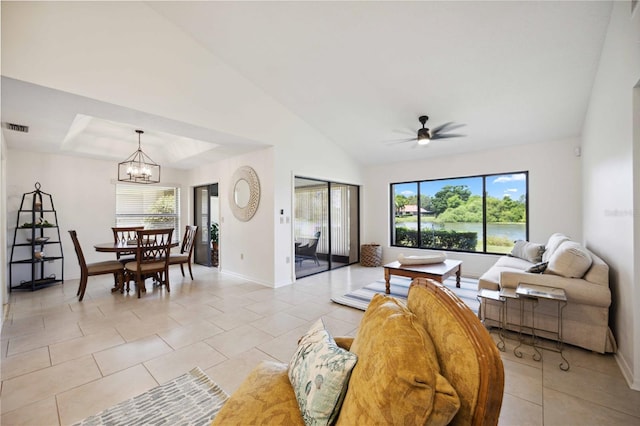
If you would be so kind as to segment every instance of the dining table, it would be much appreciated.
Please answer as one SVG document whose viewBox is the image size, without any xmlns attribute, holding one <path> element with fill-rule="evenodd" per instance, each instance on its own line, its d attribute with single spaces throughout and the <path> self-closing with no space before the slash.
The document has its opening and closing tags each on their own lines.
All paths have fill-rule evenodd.
<svg viewBox="0 0 640 426">
<path fill-rule="evenodd" d="M 97 252 L 123 253 L 134 251 L 137 249 L 137 244 L 118 243 L 112 242 L 107 243 L 103 243 L 95 244 L 94 247 Z M 180 243 L 176 241 L 171 243 L 171 247 L 177 247 Z"/>
<path fill-rule="evenodd" d="M 133 251 L 137 250 L 137 242 L 132 244 L 133 243 L 121 242 L 114 242 L 112 241 L 107 243 L 99 243 L 94 245 L 94 249 L 98 252 L 128 254 Z M 115 292 L 117 291 L 124 292 L 124 281 L 121 285 L 117 284 L 111 289 L 111 292 Z M 171 241 L 171 247 L 177 247 L 180 243 L 177 241 Z"/>
</svg>

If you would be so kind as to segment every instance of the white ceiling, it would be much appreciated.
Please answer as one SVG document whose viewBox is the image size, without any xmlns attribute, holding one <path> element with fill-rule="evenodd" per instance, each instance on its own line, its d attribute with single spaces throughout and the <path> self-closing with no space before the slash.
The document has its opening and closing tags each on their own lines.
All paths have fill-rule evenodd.
<svg viewBox="0 0 640 426">
<path fill-rule="evenodd" d="M 264 147 L 264 144 L 170 119 L 20 81 L 2 77 L 2 112 L 3 132 L 9 148 L 57 153 L 76 156 L 122 161 L 138 149 L 138 138 L 136 128 L 144 131 L 140 138 L 142 150 L 156 162 L 164 166 L 182 169 L 187 169 Z M 7 130 L 5 123 L 29 125 L 29 133 L 23 133 Z"/>
<path fill-rule="evenodd" d="M 365 164 L 401 161 L 511 145 L 562 140 L 580 135 L 610 15 L 611 2 L 576 1 L 488 2 L 483 1 L 407 2 L 204 2 L 148 2 L 150 7 L 197 42 L 284 107 Z M 196 126 L 11 79 L 2 78 L 2 121 L 30 125 L 32 131 L 26 135 L 2 129 L 9 147 L 121 160 L 137 149 L 136 127 L 145 130 L 141 148 L 160 164 L 184 169 L 263 147 L 263 142 L 226 134 L 214 129 Z M 412 136 L 419 127 L 418 115 L 429 115 L 428 128 L 450 121 L 467 124 L 459 131 L 467 137 L 435 141 L 423 148 L 411 143 L 390 146 L 387 142 Z"/>
</svg>

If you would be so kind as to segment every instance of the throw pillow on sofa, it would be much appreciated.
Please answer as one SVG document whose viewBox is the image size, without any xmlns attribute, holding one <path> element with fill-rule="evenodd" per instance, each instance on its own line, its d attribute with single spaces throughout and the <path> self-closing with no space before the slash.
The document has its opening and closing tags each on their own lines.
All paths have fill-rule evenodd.
<svg viewBox="0 0 640 426">
<path fill-rule="evenodd" d="M 515 257 L 526 260 L 532 263 L 539 263 L 542 261 L 542 257 L 545 250 L 545 246 L 541 244 L 534 243 L 523 240 L 516 240 L 513 248 L 509 256 Z"/>
<path fill-rule="evenodd" d="M 441 375 L 436 353 L 430 338 L 413 313 L 400 302 L 392 297 L 376 294 L 372 299 L 361 321 L 359 329 L 350 350 L 358 355 L 358 362 L 353 370 L 343 405 L 336 424 L 338 426 L 385 424 L 429 425 L 448 424 L 461 405 L 457 394 L 446 378 Z M 452 408 L 444 413 L 434 413 L 434 402 L 438 398 L 446 398 L 452 403 L 438 405 Z M 390 395 L 397 395 L 401 397 L 391 399 Z"/>
<path fill-rule="evenodd" d="M 525 272 L 542 274 L 546 271 L 548 264 L 548 262 L 541 262 L 532 266 L 525 271 Z"/>
<path fill-rule="evenodd" d="M 306 425 L 328 425 L 333 423 L 340 409 L 352 370 L 357 361 L 356 355 L 337 346 L 334 340 L 325 328 L 323 321 L 320 318 L 300 340 L 296 351 L 289 365 L 288 375 L 298 402 L 302 417 Z"/>
<path fill-rule="evenodd" d="M 550 258 L 545 273 L 549 273 L 562 276 L 568 278 L 582 278 L 592 264 L 592 259 L 587 250 L 578 243 L 573 241 L 565 241 L 557 249 Z"/>
</svg>

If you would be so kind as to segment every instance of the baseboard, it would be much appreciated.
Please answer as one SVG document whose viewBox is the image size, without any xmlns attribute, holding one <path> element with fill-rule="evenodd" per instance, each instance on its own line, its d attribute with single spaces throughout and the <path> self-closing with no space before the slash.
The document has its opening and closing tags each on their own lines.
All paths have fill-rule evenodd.
<svg viewBox="0 0 640 426">
<path fill-rule="evenodd" d="M 0 319 L 0 328 L 1 330 L 2 326 L 7 319 L 8 321 L 9 315 L 9 309 L 10 305 L 7 303 L 5 304 L 3 304 L 3 314 L 1 318 Z"/>
<path fill-rule="evenodd" d="M 632 390 L 640 391 L 640 379 L 635 378 L 632 370 L 624 357 L 621 356 L 619 350 L 614 356 L 614 358 L 619 367 L 622 374 L 627 383 Z"/>
<path fill-rule="evenodd" d="M 256 278 L 233 272 L 226 271 L 221 268 L 220 268 L 219 272 L 226 275 L 235 277 L 244 280 L 248 281 L 265 286 L 265 287 L 274 288 L 274 284 L 269 282 L 258 280 Z"/>
</svg>

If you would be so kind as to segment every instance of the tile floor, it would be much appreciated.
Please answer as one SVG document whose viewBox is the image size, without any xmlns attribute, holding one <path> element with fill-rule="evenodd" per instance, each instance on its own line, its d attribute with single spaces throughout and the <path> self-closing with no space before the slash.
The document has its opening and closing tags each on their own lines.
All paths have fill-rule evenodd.
<svg viewBox="0 0 640 426">
<path fill-rule="evenodd" d="M 79 303 L 76 298 L 77 280 L 69 280 L 63 285 L 32 292 L 12 292 L 1 336 L 1 425 L 67 425 L 154 387 L 198 366 L 229 393 L 234 391 L 249 371 L 261 360 L 270 359 L 287 362 L 294 351 L 298 337 L 305 332 L 315 319 L 322 316 L 333 335 L 354 335 L 363 312 L 331 303 L 330 297 L 361 287 L 383 276 L 382 268 L 365 268 L 358 265 L 304 278 L 287 287 L 272 289 L 220 273 L 215 268 L 194 267 L 195 280 L 182 277 L 178 268 L 171 269 L 172 292 L 150 290 L 139 300 L 133 295 L 110 294 L 111 277 L 91 277 L 84 301 Z M 516 358 L 511 351 L 513 343 L 508 341 L 508 350 L 503 353 L 505 372 L 505 390 L 500 425 L 621 425 L 640 424 L 640 393 L 629 389 L 611 355 L 601 355 L 571 347 L 564 351 L 572 366 L 569 372 L 559 370 L 560 355 L 545 351 L 542 362 Z"/>
</svg>

